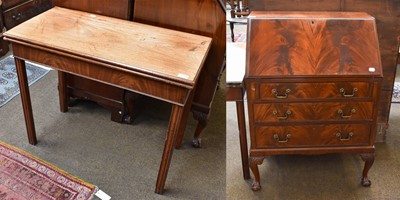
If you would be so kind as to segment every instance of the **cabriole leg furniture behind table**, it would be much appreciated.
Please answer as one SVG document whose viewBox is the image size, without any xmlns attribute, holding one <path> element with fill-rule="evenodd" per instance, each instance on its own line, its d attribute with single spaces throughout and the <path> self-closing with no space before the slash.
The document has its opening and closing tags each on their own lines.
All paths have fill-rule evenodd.
<svg viewBox="0 0 400 200">
<path fill-rule="evenodd" d="M 20 84 L 21 96 L 29 142 L 33 145 L 37 143 L 29 90 L 25 68 L 25 60 L 27 60 L 48 66 L 63 72 L 68 73 L 109 84 L 161 100 L 172 104 L 172 108 L 156 185 L 155 192 L 162 194 L 177 136 L 180 129 L 184 129 L 186 120 L 181 119 L 186 116 L 192 103 L 194 90 L 206 56 L 210 48 L 211 38 L 126 21 L 102 16 L 94 17 L 88 13 L 56 7 L 24 23 L 5 33 L 6 39 L 12 43 L 13 50 Z M 161 45 L 164 49 L 155 48 L 154 44 Z M 119 24 L 117 31 L 112 24 Z M 134 34 L 138 37 L 132 38 L 130 34 Z"/>
</svg>

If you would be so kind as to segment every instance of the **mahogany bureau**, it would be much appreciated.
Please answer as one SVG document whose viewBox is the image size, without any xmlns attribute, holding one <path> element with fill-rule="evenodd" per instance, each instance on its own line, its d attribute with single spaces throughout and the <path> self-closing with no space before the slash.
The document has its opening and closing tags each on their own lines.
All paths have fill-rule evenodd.
<svg viewBox="0 0 400 200">
<path fill-rule="evenodd" d="M 317 154 L 340 153 L 359 153 L 365 164 L 361 180 L 363 187 L 371 184 L 367 174 L 374 161 L 374 139 L 377 126 L 377 116 L 379 95 L 381 87 L 382 73 L 378 40 L 376 30 L 375 19 L 366 13 L 352 12 L 254 12 L 249 16 L 245 83 L 247 94 L 251 142 L 250 153 L 250 166 L 255 178 L 251 189 L 257 190 L 261 188 L 258 167 L 262 163 L 265 156 L 288 154 Z"/>
</svg>

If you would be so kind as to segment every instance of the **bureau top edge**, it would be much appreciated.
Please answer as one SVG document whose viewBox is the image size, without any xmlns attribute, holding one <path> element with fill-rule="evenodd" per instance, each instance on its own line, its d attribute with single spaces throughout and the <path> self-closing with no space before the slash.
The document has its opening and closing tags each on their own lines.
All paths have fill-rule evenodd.
<svg viewBox="0 0 400 200">
<path fill-rule="evenodd" d="M 325 20 L 329 19 L 340 20 L 374 20 L 376 19 L 372 16 L 364 12 L 334 12 L 308 11 L 304 12 L 300 11 L 252 11 L 248 17 L 249 20 L 256 19 L 321 19 Z"/>
</svg>

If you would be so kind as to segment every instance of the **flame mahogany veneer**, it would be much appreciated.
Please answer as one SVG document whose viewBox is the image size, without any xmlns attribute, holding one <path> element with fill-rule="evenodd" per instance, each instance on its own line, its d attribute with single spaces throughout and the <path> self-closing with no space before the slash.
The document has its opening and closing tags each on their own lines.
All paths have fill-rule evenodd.
<svg viewBox="0 0 400 200">
<path fill-rule="evenodd" d="M 257 190 L 261 188 L 258 167 L 263 161 L 265 156 L 284 154 L 316 154 L 339 153 L 355 153 L 360 154 L 365 163 L 361 184 L 368 187 L 371 183 L 367 175 L 374 161 L 374 141 L 377 125 L 378 105 L 380 94 L 382 78 L 382 72 L 378 39 L 375 24 L 375 19 L 366 13 L 354 12 L 290 12 L 254 12 L 249 16 L 245 84 L 248 105 L 251 143 L 250 148 L 250 166 L 255 178 L 251 189 Z"/>
</svg>

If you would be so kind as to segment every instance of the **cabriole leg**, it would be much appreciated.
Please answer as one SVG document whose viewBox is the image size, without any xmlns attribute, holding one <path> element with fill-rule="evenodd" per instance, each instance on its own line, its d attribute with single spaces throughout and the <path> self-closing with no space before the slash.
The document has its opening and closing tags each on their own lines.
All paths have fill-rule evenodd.
<svg viewBox="0 0 400 200">
<path fill-rule="evenodd" d="M 260 176 L 258 168 L 258 165 L 262 164 L 264 159 L 264 157 L 251 157 L 250 160 L 250 168 L 254 176 L 254 180 L 252 184 L 251 188 L 253 191 L 257 191 L 261 189 L 260 180 Z"/>
<path fill-rule="evenodd" d="M 192 110 L 194 119 L 198 121 L 198 123 L 195 132 L 194 137 L 192 141 L 192 146 L 196 148 L 200 148 L 201 146 L 201 142 L 200 135 L 206 126 L 208 121 L 208 114 L 197 111 Z"/>
<path fill-rule="evenodd" d="M 361 181 L 361 185 L 365 187 L 369 187 L 371 185 L 371 181 L 369 180 L 368 175 L 369 170 L 372 166 L 374 162 L 375 157 L 375 153 L 365 153 L 367 154 L 362 154 L 360 155 L 362 159 L 365 163 L 362 175 Z"/>
</svg>

